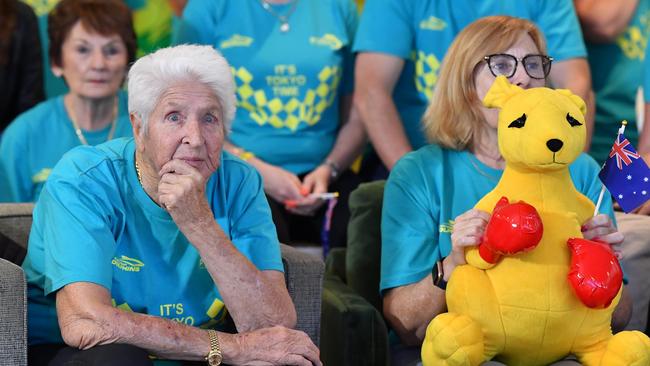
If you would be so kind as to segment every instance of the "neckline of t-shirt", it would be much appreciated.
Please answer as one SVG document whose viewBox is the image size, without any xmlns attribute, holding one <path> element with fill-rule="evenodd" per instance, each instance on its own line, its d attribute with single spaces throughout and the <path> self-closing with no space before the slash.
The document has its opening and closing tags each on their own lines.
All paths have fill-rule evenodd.
<svg viewBox="0 0 650 366">
<path fill-rule="evenodd" d="M 64 101 L 65 93 L 64 95 L 60 95 L 55 99 L 57 112 L 65 122 L 66 127 L 74 136 L 76 133 L 74 127 L 66 109 Z M 118 100 L 115 131 L 119 130 L 122 126 L 124 117 L 122 114 L 125 110 L 126 98 L 124 92 L 120 90 L 117 94 Z M 93 139 L 103 137 L 105 140 L 98 143 L 106 142 L 105 139 L 112 127 L 111 123 L 99 130 L 87 130 L 82 128 L 81 130 L 84 136 Z M 115 138 L 120 136 L 114 136 Z"/>
<path fill-rule="evenodd" d="M 489 178 L 493 178 L 499 180 L 504 170 L 491 167 L 485 164 L 476 157 L 475 155 L 468 151 L 463 152 L 468 155 L 469 161 L 469 165 L 470 169 L 476 170 L 480 174 Z"/>
</svg>

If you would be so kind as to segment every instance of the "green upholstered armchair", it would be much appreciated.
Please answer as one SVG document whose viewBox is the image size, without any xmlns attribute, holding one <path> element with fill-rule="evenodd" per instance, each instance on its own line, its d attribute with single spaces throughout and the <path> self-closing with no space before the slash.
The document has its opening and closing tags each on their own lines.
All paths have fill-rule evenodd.
<svg viewBox="0 0 650 366">
<path fill-rule="evenodd" d="M 350 196 L 349 203 L 351 214 L 348 230 L 348 238 L 347 249 L 333 249 L 328 256 L 326 263 L 326 271 L 324 282 L 321 327 L 321 357 L 325 365 L 388 365 L 390 361 L 387 327 L 382 315 L 382 305 L 379 293 L 379 284 L 381 249 L 381 234 L 380 230 L 381 212 L 385 180 L 360 185 Z"/>
</svg>

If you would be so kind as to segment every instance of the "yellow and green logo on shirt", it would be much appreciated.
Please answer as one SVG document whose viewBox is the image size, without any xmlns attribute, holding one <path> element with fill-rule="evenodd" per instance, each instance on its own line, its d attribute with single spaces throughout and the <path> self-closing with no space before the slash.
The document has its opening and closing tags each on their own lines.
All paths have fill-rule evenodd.
<svg viewBox="0 0 650 366">
<path fill-rule="evenodd" d="M 231 68 L 237 85 L 236 94 L 239 107 L 249 112 L 250 118 L 261 126 L 268 124 L 275 128 L 287 128 L 294 132 L 302 122 L 312 127 L 319 122 L 323 113 L 334 103 L 338 87 L 342 77 L 342 69 L 338 66 L 324 66 L 317 75 L 318 83 L 315 88 L 306 88 L 307 82 L 307 76 L 299 71 L 297 65 L 287 64 L 274 66 L 274 73 L 264 77 L 266 89 L 254 89 L 252 85 L 254 77 L 245 67 Z"/>
<path fill-rule="evenodd" d="M 639 20 L 640 20 L 639 25 L 634 25 L 630 26 L 617 38 L 616 42 L 625 56 L 629 59 L 637 59 L 643 61 L 645 56 L 645 51 L 650 33 L 650 10 L 644 14 L 640 15 Z"/>
<path fill-rule="evenodd" d="M 434 16 L 430 16 L 430 17 L 421 21 L 419 26 L 421 28 L 419 29 L 435 31 L 443 30 L 447 25 L 445 21 L 441 19 Z"/>
<path fill-rule="evenodd" d="M 310 44 L 318 46 L 322 46 L 331 48 L 332 50 L 336 50 L 341 49 L 343 45 L 342 41 L 332 34 L 328 33 L 320 37 L 313 36 L 309 38 Z"/>
<path fill-rule="evenodd" d="M 433 53 L 429 54 L 422 51 L 417 51 L 413 53 L 412 58 L 415 63 L 415 71 L 414 75 L 415 79 L 415 84 L 417 91 L 425 96 L 427 100 L 431 100 L 434 87 L 438 80 L 438 76 L 441 62 Z"/>
<path fill-rule="evenodd" d="M 50 174 L 52 169 L 50 168 L 44 168 L 32 176 L 32 183 L 36 184 L 41 183 L 46 181 Z"/>
<path fill-rule="evenodd" d="M 115 257 L 112 259 L 111 263 L 119 269 L 128 272 L 139 272 L 141 268 L 146 265 L 143 262 L 137 259 L 131 258 L 121 254 L 121 258 Z"/>
<path fill-rule="evenodd" d="M 219 48 L 223 49 L 235 47 L 249 47 L 254 41 L 254 39 L 250 37 L 238 34 L 234 34 L 229 38 L 219 43 Z"/>
<path fill-rule="evenodd" d="M 446 223 L 443 223 L 439 225 L 439 232 L 442 233 L 451 233 L 453 232 L 454 220 L 450 220 Z"/>
</svg>

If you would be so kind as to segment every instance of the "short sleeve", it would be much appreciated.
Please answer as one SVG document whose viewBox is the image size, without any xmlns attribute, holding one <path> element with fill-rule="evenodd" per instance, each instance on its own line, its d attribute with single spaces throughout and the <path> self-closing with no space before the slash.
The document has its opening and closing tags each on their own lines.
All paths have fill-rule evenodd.
<svg viewBox="0 0 650 366">
<path fill-rule="evenodd" d="M 46 295 L 55 291 L 70 283 L 83 281 L 97 284 L 111 290 L 112 276 L 111 259 L 115 249 L 115 239 L 111 228 L 116 220 L 111 215 L 110 200 L 100 182 L 84 173 L 75 173 L 72 160 L 64 157 L 46 183 L 35 208 L 33 229 L 39 232 L 43 249 L 44 265 L 43 272 L 45 276 L 44 289 Z"/>
<path fill-rule="evenodd" d="M 548 54 L 557 61 L 562 61 L 573 58 L 579 58 L 587 56 L 586 48 L 584 43 L 580 26 L 575 9 L 571 0 L 535 0 L 538 7 L 538 12 L 533 20 L 539 27 L 543 33 L 547 41 Z"/>
<path fill-rule="evenodd" d="M 414 39 L 414 31 L 412 25 L 411 6 L 412 8 L 411 0 L 367 0 L 364 5 L 364 9 L 361 16 L 360 24 L 355 37 L 354 52 L 375 52 L 388 54 L 405 59 L 409 58 L 412 50 Z M 387 31 L 387 27 L 390 27 L 390 31 Z"/>
<path fill-rule="evenodd" d="M 241 162 L 230 161 L 229 168 L 236 170 L 245 169 L 230 177 L 236 177 L 241 174 L 241 179 L 229 179 L 229 185 L 238 182 L 228 195 L 229 207 L 229 215 L 231 222 L 231 240 L 237 248 L 243 254 L 260 270 L 271 270 L 284 271 L 281 256 L 275 225 L 273 223 L 270 209 L 263 190 L 262 179 L 258 172 Z"/>
<path fill-rule="evenodd" d="M 432 197 L 432 192 L 427 192 L 431 184 L 422 175 L 420 168 L 415 161 L 407 157 L 400 160 L 391 172 L 385 188 L 381 222 L 382 242 L 381 271 L 380 287 L 381 291 L 419 281 L 430 273 L 434 263 L 441 258 L 437 240 L 438 224 L 431 212 L 438 212 L 438 205 Z"/>
<path fill-rule="evenodd" d="M 217 19 L 216 14 L 217 0 L 190 0 L 185 7 L 181 18 L 174 24 L 174 28 L 172 34 L 172 45 L 185 44 L 197 44 L 214 45 L 214 40 L 212 36 L 217 26 Z"/>
</svg>

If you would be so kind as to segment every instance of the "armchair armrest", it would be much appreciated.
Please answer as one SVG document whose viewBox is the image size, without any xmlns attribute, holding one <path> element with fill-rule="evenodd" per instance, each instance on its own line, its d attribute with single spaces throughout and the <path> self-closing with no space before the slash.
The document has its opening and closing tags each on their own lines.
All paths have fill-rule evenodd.
<svg viewBox="0 0 650 366">
<path fill-rule="evenodd" d="M 17 365 L 22 366 L 27 365 L 27 335 L 26 312 L 26 283 L 23 271 L 19 266 L 0 258 L 0 363 L 10 365 Z"/>
<path fill-rule="evenodd" d="M 314 343 L 318 346 L 320 339 L 320 330 L 322 285 L 324 269 L 324 263 L 319 259 L 289 246 L 281 244 L 282 259 L 284 267 L 286 283 L 288 291 L 293 301 L 297 314 L 297 322 L 296 329 L 301 330 L 308 334 Z"/>
<path fill-rule="evenodd" d="M 35 205 L 31 203 L 0 203 L 0 257 L 17 264 L 21 264 L 26 254 L 27 248 L 28 238 L 32 222 L 32 212 Z"/>
<path fill-rule="evenodd" d="M 327 273 L 324 280 L 323 301 L 323 313 L 322 330 L 323 338 L 321 346 L 321 359 L 325 365 L 386 366 L 390 364 L 388 332 L 382 316 L 376 308 L 354 290 L 349 287 L 338 277 L 331 273 Z"/>
</svg>

